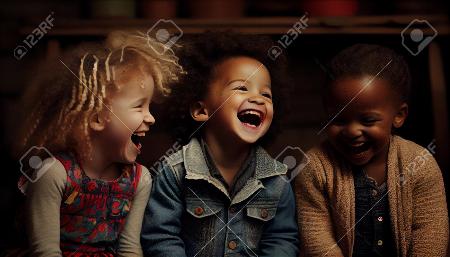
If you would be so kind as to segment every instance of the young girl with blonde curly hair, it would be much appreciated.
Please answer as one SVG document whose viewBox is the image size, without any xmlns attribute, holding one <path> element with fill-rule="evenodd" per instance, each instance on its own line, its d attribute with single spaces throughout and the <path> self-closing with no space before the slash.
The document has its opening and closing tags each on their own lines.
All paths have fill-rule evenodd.
<svg viewBox="0 0 450 257">
<path fill-rule="evenodd" d="M 51 152 L 51 157 L 45 159 L 41 165 L 28 176 L 23 176 L 19 182 L 19 187 L 26 195 L 26 226 L 32 256 L 93 256 L 142 255 L 139 239 L 144 210 L 150 193 L 151 179 L 147 168 L 135 162 L 142 149 L 140 141 L 155 121 L 148 107 L 157 98 L 170 93 L 170 84 L 178 80 L 183 71 L 174 52 L 141 33 L 112 32 L 103 44 L 84 44 L 67 53 L 63 57 L 47 67 L 35 81 L 25 99 L 30 111 L 21 138 L 21 148 L 24 153 L 29 148 L 41 149 L 37 156 L 42 157 Z"/>
</svg>

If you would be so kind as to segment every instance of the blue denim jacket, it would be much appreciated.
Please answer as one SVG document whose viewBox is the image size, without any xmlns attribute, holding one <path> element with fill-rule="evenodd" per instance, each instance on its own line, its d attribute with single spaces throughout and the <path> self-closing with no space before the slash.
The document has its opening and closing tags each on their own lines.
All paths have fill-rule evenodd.
<svg viewBox="0 0 450 257">
<path fill-rule="evenodd" d="M 143 250 L 145 256 L 158 257 L 219 257 L 223 256 L 296 257 L 298 253 L 298 231 L 294 197 L 290 184 L 281 177 L 286 175 L 286 167 L 272 158 L 260 146 L 256 150 L 256 166 L 255 175 L 249 179 L 243 188 L 231 199 L 224 185 L 217 179 L 212 177 L 204 158 L 200 144 L 197 139 L 192 139 L 190 143 L 174 154 L 167 158 L 154 182 L 153 190 L 146 209 L 141 234 L 141 242 Z"/>
</svg>

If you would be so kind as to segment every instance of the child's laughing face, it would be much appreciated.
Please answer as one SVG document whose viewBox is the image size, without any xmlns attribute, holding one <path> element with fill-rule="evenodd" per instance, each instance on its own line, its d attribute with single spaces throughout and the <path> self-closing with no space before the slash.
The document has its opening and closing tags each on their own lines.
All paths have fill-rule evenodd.
<svg viewBox="0 0 450 257">
<path fill-rule="evenodd" d="M 193 111 L 193 117 L 199 121 L 207 121 L 205 125 L 205 129 L 223 138 L 232 142 L 236 142 L 254 143 L 267 132 L 271 124 L 274 114 L 272 101 L 271 84 L 270 74 L 265 66 L 257 60 L 247 57 L 234 57 L 225 60 L 215 67 L 212 80 L 208 86 L 208 91 L 204 101 L 197 103 Z"/>
<path fill-rule="evenodd" d="M 104 107 L 104 112 L 107 112 L 108 117 L 103 130 L 98 134 L 102 139 L 105 150 L 108 154 L 108 157 L 115 162 L 126 163 L 133 163 L 136 159 L 138 154 L 140 154 L 142 146 L 140 142 L 148 131 L 150 126 L 154 124 L 155 120 L 150 112 L 149 107 L 154 91 L 154 82 L 152 77 L 149 72 L 145 71 L 142 67 L 129 66 L 127 67 L 120 67 L 115 69 L 117 89 L 110 97 L 110 110 Z"/>
<path fill-rule="evenodd" d="M 329 89 L 325 99 L 326 110 L 330 118 L 336 114 L 355 97 L 355 99 L 332 121 L 327 129 L 328 138 L 330 142 L 339 153 L 346 159 L 354 165 L 362 166 L 371 162 L 384 160 L 387 155 L 392 127 L 400 128 L 407 116 L 408 109 L 407 104 L 401 101 L 390 86 L 386 80 L 375 78 L 369 85 L 368 82 L 372 77 L 366 76 L 361 77 L 348 77 L 339 79 L 333 82 Z"/>
</svg>

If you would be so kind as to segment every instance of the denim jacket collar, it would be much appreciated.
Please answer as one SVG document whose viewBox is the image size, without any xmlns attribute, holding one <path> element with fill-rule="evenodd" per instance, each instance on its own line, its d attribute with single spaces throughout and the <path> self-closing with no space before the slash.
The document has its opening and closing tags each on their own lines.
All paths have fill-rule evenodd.
<svg viewBox="0 0 450 257">
<path fill-rule="evenodd" d="M 256 168 L 254 177 L 250 178 L 240 192 L 231 200 L 230 197 L 224 185 L 217 179 L 211 176 L 208 166 L 204 157 L 200 143 L 198 139 L 193 138 L 189 143 L 183 147 L 183 156 L 186 172 L 186 179 L 199 180 L 204 180 L 216 187 L 226 195 L 232 202 L 232 204 L 243 201 L 259 189 L 264 187 L 260 180 L 266 178 L 281 175 L 285 175 L 287 171 L 287 167 L 283 164 L 275 160 L 261 147 L 256 147 Z"/>
</svg>

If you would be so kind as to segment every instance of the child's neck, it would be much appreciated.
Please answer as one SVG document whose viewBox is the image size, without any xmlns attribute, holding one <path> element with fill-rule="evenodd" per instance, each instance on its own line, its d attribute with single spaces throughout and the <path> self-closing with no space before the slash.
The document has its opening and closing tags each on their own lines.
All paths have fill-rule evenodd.
<svg viewBox="0 0 450 257">
<path fill-rule="evenodd" d="M 209 152 L 217 168 L 227 183 L 229 185 L 230 185 L 247 157 L 250 151 L 251 145 L 243 143 L 244 144 L 237 144 L 228 138 L 217 136 L 212 133 L 205 133 L 204 138 L 209 150 Z"/>
<path fill-rule="evenodd" d="M 92 142 L 91 145 L 91 150 L 89 156 L 84 156 L 80 155 L 79 161 L 84 173 L 91 179 L 97 179 L 101 180 L 110 181 L 116 179 L 120 174 L 117 164 L 111 161 L 104 155 L 104 151 L 100 149 L 99 145 Z"/>
<path fill-rule="evenodd" d="M 389 149 L 388 145 L 385 149 L 374 157 L 370 162 L 363 166 L 363 168 L 368 176 L 372 178 L 376 181 L 378 186 L 382 185 L 387 179 L 387 171 L 388 151 L 388 147 Z"/>
</svg>

